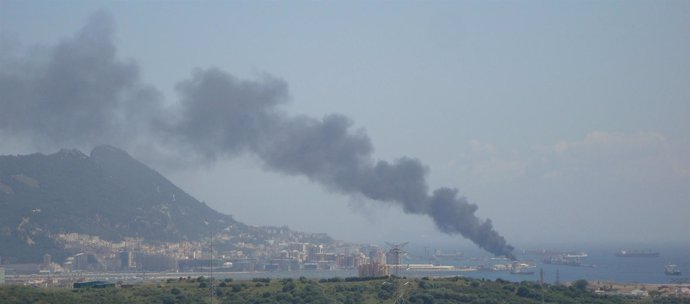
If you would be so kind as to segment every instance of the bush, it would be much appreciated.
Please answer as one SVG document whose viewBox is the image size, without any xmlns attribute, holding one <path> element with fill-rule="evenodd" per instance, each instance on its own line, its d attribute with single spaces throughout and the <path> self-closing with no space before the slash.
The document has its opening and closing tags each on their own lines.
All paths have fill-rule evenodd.
<svg viewBox="0 0 690 304">
<path fill-rule="evenodd" d="M 530 294 L 530 292 L 528 288 L 524 286 L 520 286 L 517 290 L 517 292 L 516 294 L 521 297 L 528 297 Z"/>
<path fill-rule="evenodd" d="M 176 302 L 176 298 L 174 296 L 170 295 L 162 295 L 160 299 L 163 304 L 173 304 Z"/>
<path fill-rule="evenodd" d="M 423 280 L 418 283 L 419 288 L 426 289 L 434 288 L 433 287 L 433 285 L 428 282 L 427 280 Z"/>
<path fill-rule="evenodd" d="M 289 292 L 295 289 L 296 288 L 296 284 L 295 286 L 294 282 L 291 281 L 285 284 L 284 285 L 282 289 L 283 292 Z"/>
<path fill-rule="evenodd" d="M 409 298 L 409 301 L 412 303 L 429 304 L 434 303 L 434 299 L 432 295 L 421 293 L 423 294 L 416 294 Z"/>
<path fill-rule="evenodd" d="M 384 281 L 386 282 L 383 282 L 378 293 L 377 292 L 377 297 L 381 299 L 390 299 L 395 293 L 397 289 L 397 287 L 395 283 L 388 281 Z"/>
<path fill-rule="evenodd" d="M 585 280 L 580 279 L 572 283 L 572 287 L 576 290 L 580 291 L 584 291 L 586 290 L 588 286 L 588 282 Z"/>
</svg>

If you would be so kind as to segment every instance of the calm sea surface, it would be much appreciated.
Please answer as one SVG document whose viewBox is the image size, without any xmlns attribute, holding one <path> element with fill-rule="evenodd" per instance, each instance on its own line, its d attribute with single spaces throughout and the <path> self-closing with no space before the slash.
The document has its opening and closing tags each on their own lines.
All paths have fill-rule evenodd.
<svg viewBox="0 0 690 304">
<path fill-rule="evenodd" d="M 533 280 L 539 280 L 539 270 L 543 269 L 544 281 L 554 283 L 557 279 L 557 272 L 560 282 L 574 281 L 579 279 L 636 283 L 668 283 L 673 279 L 690 279 L 690 243 L 686 245 L 643 245 L 626 246 L 598 245 L 537 246 L 524 250 L 516 250 L 516 255 L 520 261 L 529 261 L 535 263 L 534 275 L 515 275 L 508 272 L 481 271 L 464 273 L 465 276 L 477 278 L 485 278 L 494 280 L 498 278 L 514 281 Z M 529 252 L 530 250 L 544 249 L 552 251 L 563 251 L 584 252 L 589 255 L 580 262 L 588 266 L 572 266 L 545 264 L 540 256 Z M 489 265 L 497 263 L 508 263 L 507 261 L 493 260 L 488 256 L 477 250 L 471 249 L 463 251 L 465 258 L 457 260 L 449 260 L 441 261 L 442 264 L 462 266 L 475 265 Z M 659 257 L 616 257 L 615 252 L 622 249 L 660 252 Z M 428 248 L 410 248 L 410 252 L 414 257 L 407 263 L 429 263 L 424 260 L 424 252 L 434 252 Z M 669 276 L 664 273 L 666 264 L 676 264 L 682 272 L 682 276 Z M 421 253 L 414 256 L 414 252 Z"/>
</svg>

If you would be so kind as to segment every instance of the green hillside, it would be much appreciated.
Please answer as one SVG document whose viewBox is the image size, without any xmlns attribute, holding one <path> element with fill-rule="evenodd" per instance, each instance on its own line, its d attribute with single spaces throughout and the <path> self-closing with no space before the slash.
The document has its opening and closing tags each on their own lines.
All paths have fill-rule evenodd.
<svg viewBox="0 0 690 304">
<path fill-rule="evenodd" d="M 64 150 L 50 155 L 36 154 L 20 156 L 0 156 L 0 245 L 0 255 L 7 261 L 38 261 L 46 251 L 58 259 L 65 255 L 54 241 L 54 234 L 71 232 L 98 236 L 106 240 L 117 241 L 125 237 L 139 237 L 151 242 L 159 241 L 172 242 L 187 240 L 199 240 L 206 236 L 210 230 L 219 231 L 227 228 L 246 229 L 245 225 L 235 221 L 229 216 L 217 212 L 190 196 L 158 173 L 131 157 L 124 151 L 108 146 L 95 147 L 90 157 L 76 150 Z"/>
</svg>

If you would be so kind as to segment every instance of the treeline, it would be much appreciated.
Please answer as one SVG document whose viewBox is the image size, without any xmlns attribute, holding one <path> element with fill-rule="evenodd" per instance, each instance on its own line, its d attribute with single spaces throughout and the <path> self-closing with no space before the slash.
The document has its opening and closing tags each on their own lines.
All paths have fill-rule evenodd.
<svg viewBox="0 0 690 304">
<path fill-rule="evenodd" d="M 472 303 L 563 303 L 567 304 L 590 303 L 600 304 L 619 303 L 677 303 L 690 302 L 690 299 L 686 299 L 656 296 L 641 299 L 618 296 L 604 296 L 595 294 L 588 289 L 586 281 L 577 281 L 569 286 L 557 285 L 542 286 L 532 282 L 517 283 L 500 280 L 469 279 L 460 277 L 439 279 L 421 278 L 412 279 L 396 277 L 362 278 L 336 278 L 315 280 L 302 277 L 298 279 L 281 279 L 261 278 L 245 281 L 235 281 L 231 279 L 217 280 L 202 277 L 194 278 L 188 277 L 119 288 L 99 289 L 56 289 L 9 286 L 0 287 L 0 302 L 9 304 L 20 303 L 51 303 L 55 304 L 68 303 L 159 303 L 164 304 L 187 303 L 211 303 L 211 296 L 214 303 L 362 303 L 406 303 L 429 304 Z"/>
</svg>

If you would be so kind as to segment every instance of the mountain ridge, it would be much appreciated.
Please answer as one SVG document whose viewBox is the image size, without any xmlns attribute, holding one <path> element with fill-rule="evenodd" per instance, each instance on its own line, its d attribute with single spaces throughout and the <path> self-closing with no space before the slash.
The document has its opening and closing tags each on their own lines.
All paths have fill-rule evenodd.
<svg viewBox="0 0 690 304">
<path fill-rule="evenodd" d="M 94 148 L 88 156 L 77 149 L 64 149 L 52 154 L 40 154 L 0 156 L 0 243 L 8 245 L 0 247 L 0 256 L 18 261 L 37 261 L 45 252 L 59 258 L 69 255 L 56 240 L 56 234 L 75 233 L 97 236 L 105 240 L 115 242 L 128 237 L 141 238 L 148 242 L 167 242 L 200 241 L 207 237 L 210 231 L 224 231 L 229 234 L 250 234 L 249 238 L 261 242 L 262 229 L 236 221 L 230 216 L 216 211 L 193 197 L 154 170 L 132 157 L 125 151 L 112 146 L 102 145 Z"/>
</svg>

